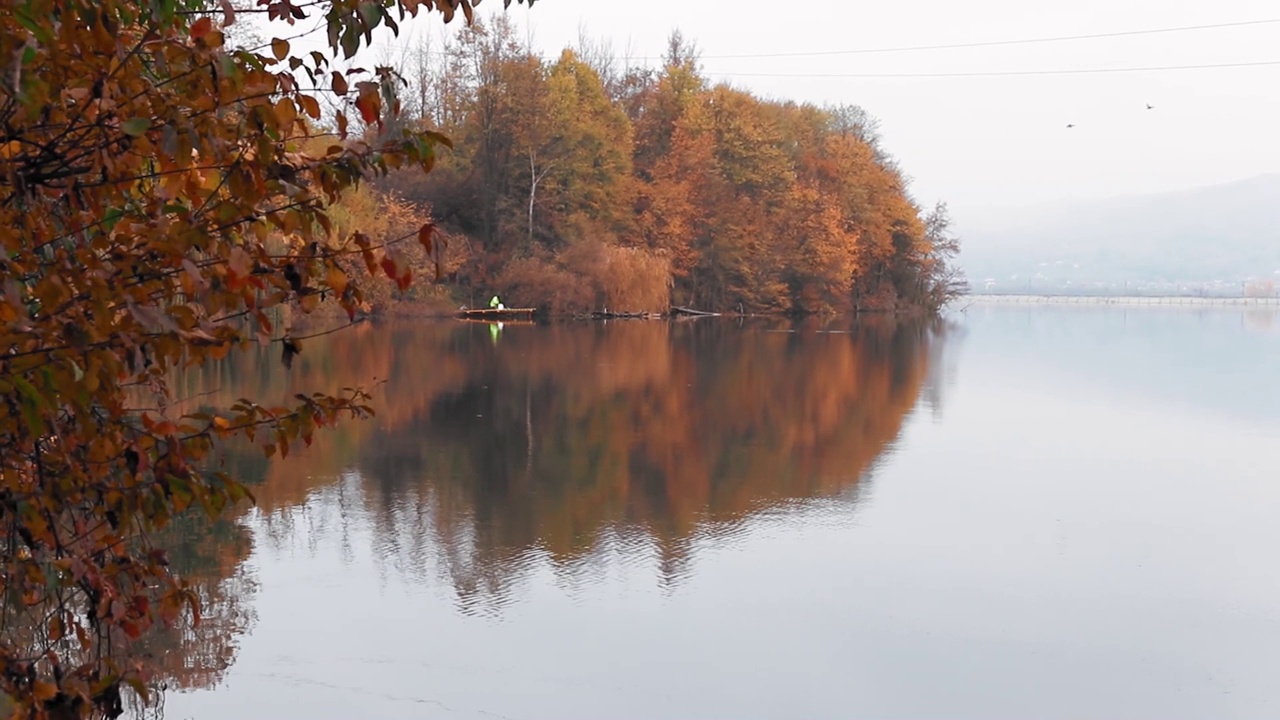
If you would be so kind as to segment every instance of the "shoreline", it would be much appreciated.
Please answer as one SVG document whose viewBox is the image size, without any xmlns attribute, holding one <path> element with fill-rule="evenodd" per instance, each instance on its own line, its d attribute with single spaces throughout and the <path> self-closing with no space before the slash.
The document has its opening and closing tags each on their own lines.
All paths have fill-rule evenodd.
<svg viewBox="0 0 1280 720">
<path fill-rule="evenodd" d="M 971 294 L 955 301 L 955 305 L 965 307 L 975 304 L 1057 304 L 1106 305 L 1163 306 L 1190 306 L 1209 307 L 1214 306 L 1269 307 L 1280 308 L 1280 297 L 1214 297 L 1192 296 L 1111 296 L 1017 294 Z"/>
</svg>

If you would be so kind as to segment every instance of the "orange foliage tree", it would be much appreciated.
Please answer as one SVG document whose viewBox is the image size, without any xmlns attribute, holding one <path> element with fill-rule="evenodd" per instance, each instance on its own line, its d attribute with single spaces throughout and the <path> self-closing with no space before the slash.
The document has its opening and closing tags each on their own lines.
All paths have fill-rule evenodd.
<svg viewBox="0 0 1280 720">
<path fill-rule="evenodd" d="M 360 179 L 402 167 L 431 168 L 442 135 L 381 124 L 395 113 L 392 71 L 340 70 L 380 27 L 392 29 L 419 12 L 472 15 L 474 0 L 258 0 L 255 7 L 237 11 L 228 0 L 13 0 L 0 18 L 0 345 L 0 687 L 23 717 L 117 716 L 126 685 L 147 698 L 147 673 L 126 650 L 151 630 L 200 617 L 199 592 L 184 580 L 150 538 L 187 508 L 202 508 L 212 517 L 249 494 L 235 478 L 208 470 L 220 443 L 240 436 L 282 455 L 340 417 L 369 414 L 364 393 L 296 395 L 290 407 L 268 407 L 248 399 L 170 420 L 160 412 L 172 398 L 166 382 L 172 370 L 219 358 L 247 342 L 277 343 L 286 366 L 301 349 L 302 340 L 273 325 L 271 309 L 292 304 L 307 312 L 329 297 L 353 314 L 363 298 L 343 259 L 351 256 L 405 288 L 412 278 L 394 243 L 335 231 L 324 208 Z M 260 16 L 282 34 L 257 48 L 227 48 L 225 29 L 245 12 Z M 349 137 L 347 112 L 337 112 L 323 131 L 321 95 L 335 96 L 363 122 L 381 127 L 376 139 Z M 319 20 L 328 32 L 323 51 L 294 49 L 299 23 Z M 429 254 L 439 252 L 429 223 L 411 233 Z"/>
<path fill-rule="evenodd" d="M 546 63 L 519 39 L 511 24 L 501 17 L 497 23 L 477 24 L 432 52 L 423 51 L 411 82 L 420 123 L 437 124 L 463 141 L 431 178 L 395 173 L 379 184 L 383 190 L 436 210 L 451 229 L 472 237 L 485 252 L 460 266 L 459 280 L 559 313 L 591 310 L 658 311 L 675 304 L 715 310 L 816 313 L 868 310 L 933 311 L 962 286 L 951 262 L 958 247 L 949 235 L 944 243 L 908 192 L 907 181 L 878 143 L 875 121 L 857 107 L 826 108 L 765 100 L 725 84 L 714 85 L 700 74 L 695 49 L 678 34 L 672 36 L 662 70 L 620 68 L 605 48 L 588 46 Z M 646 273 L 627 272 L 629 288 L 599 271 L 627 265 L 646 268 Z M 586 256 L 602 256 L 623 248 L 626 263 L 581 262 Z"/>
</svg>

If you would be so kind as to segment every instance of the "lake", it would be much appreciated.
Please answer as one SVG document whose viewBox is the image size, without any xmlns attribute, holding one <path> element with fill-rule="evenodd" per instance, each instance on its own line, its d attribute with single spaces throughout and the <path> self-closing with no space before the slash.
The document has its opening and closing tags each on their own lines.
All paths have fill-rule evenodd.
<svg viewBox="0 0 1280 720">
<path fill-rule="evenodd" d="M 951 314 L 948 324 L 704 320 L 507 326 L 455 323 L 368 325 L 309 342 L 289 372 L 273 356 L 238 357 L 187 377 L 183 392 L 224 402 L 242 395 L 266 400 L 357 384 L 373 388 L 376 419 L 346 424 L 284 461 L 229 449 L 227 465 L 253 483 L 258 507 L 212 526 L 187 527 L 176 565 L 197 579 L 210 621 L 161 652 L 172 678 L 164 716 L 213 720 L 248 717 L 558 720 L 606 718 L 1037 718 L 1265 718 L 1280 710 L 1280 315 L 1268 309 L 978 305 Z"/>
</svg>

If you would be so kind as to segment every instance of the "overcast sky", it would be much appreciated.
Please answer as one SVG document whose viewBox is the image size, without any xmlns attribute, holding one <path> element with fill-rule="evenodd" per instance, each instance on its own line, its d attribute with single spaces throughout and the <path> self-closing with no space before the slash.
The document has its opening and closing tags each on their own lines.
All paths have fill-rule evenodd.
<svg viewBox="0 0 1280 720">
<path fill-rule="evenodd" d="M 896 0 L 877 3 L 844 0 L 659 3 L 618 0 L 539 0 L 532 10 L 512 5 L 512 17 L 532 29 L 535 46 L 548 55 L 576 42 L 580 30 L 612 41 L 619 54 L 659 58 L 668 34 L 676 27 L 699 45 L 706 74 L 765 96 L 823 103 L 857 103 L 881 119 L 886 146 L 913 179 L 912 192 L 923 203 L 946 199 L 960 223 L 983 220 L 1003 206 L 1163 191 L 1224 182 L 1280 170 L 1280 65 L 1154 72 L 996 77 L 902 78 L 812 77 L 822 75 L 1036 71 L 1280 61 L 1280 23 L 1100 39 L 947 50 L 766 58 L 716 56 L 800 53 L 1027 39 L 1227 23 L 1280 18 L 1280 5 L 1271 0 L 1078 0 L 1053 4 L 1023 0 Z M 483 15 L 501 11 L 499 0 L 487 0 Z"/>
</svg>

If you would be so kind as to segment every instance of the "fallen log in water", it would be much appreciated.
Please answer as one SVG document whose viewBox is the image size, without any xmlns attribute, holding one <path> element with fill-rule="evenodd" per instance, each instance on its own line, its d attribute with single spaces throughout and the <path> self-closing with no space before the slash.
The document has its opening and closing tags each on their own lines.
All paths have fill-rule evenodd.
<svg viewBox="0 0 1280 720">
<path fill-rule="evenodd" d="M 702 311 L 679 306 L 673 306 L 670 310 L 670 315 L 675 316 L 682 315 L 699 317 L 706 316 L 719 316 L 720 313 Z"/>
</svg>

